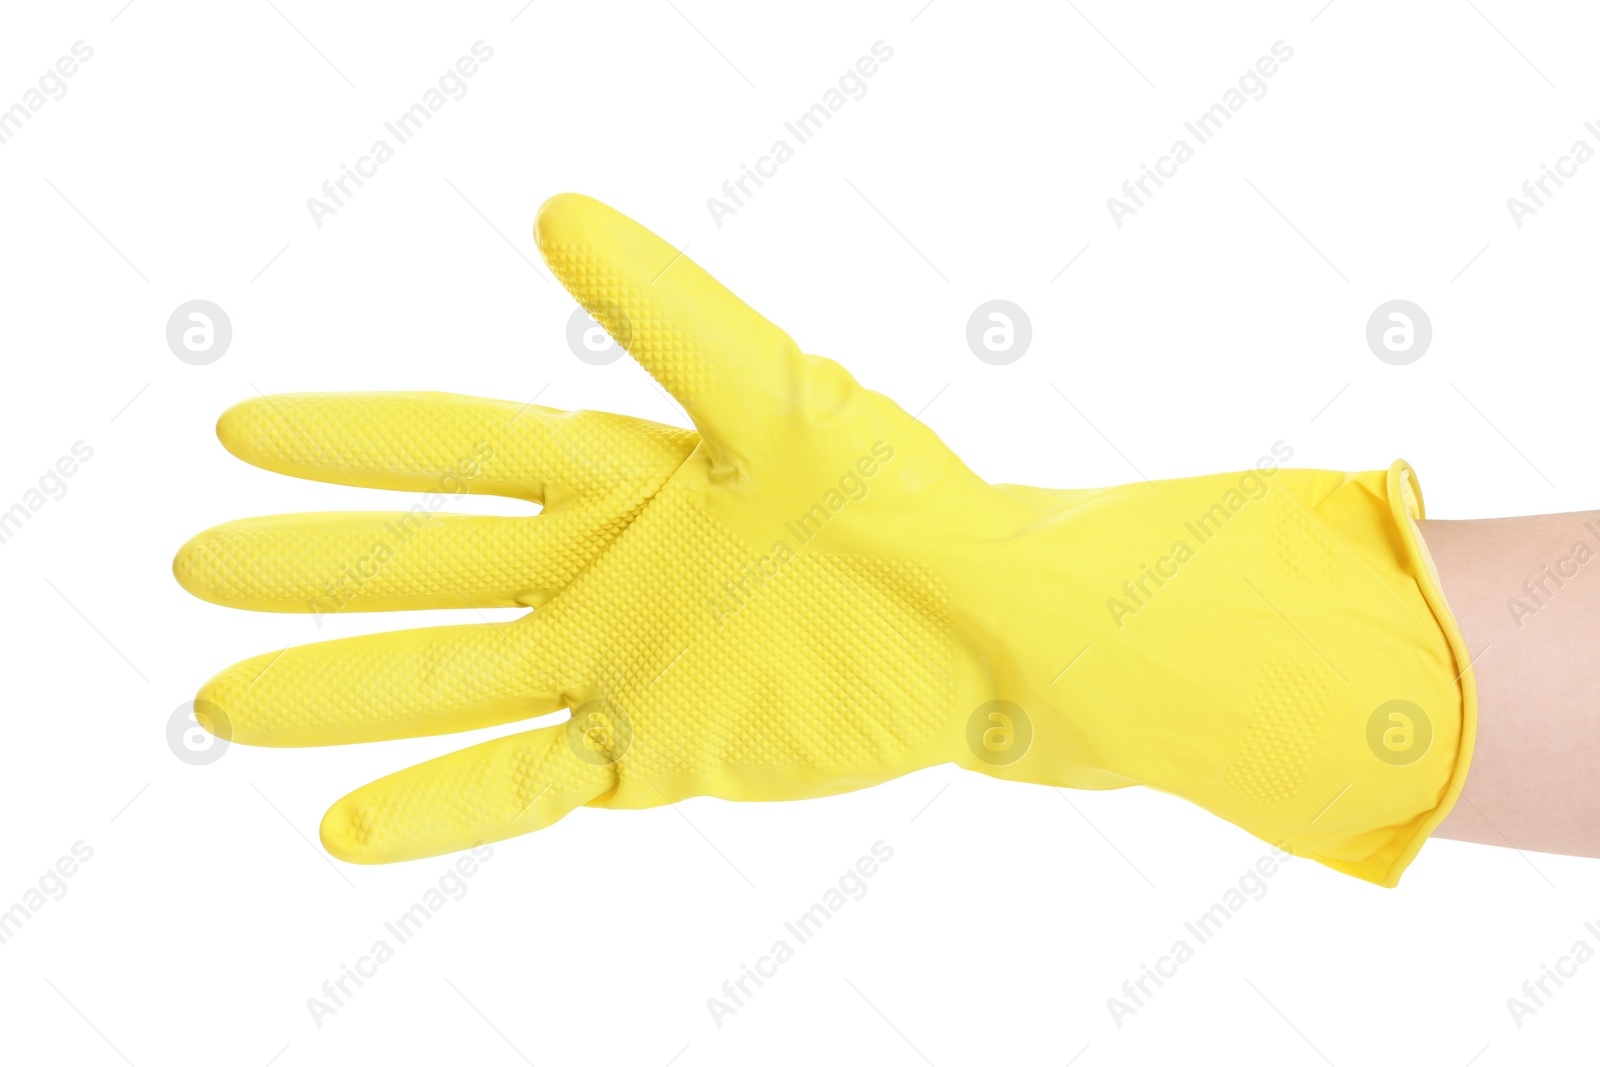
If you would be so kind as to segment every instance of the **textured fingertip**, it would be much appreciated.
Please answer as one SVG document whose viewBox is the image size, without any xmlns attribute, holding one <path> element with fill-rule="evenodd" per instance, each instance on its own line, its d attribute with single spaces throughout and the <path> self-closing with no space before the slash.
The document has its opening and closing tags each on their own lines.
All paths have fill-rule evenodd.
<svg viewBox="0 0 1600 1067">
<path fill-rule="evenodd" d="M 172 562 L 172 572 L 177 583 L 187 592 L 199 599 L 218 605 L 228 606 L 228 600 L 211 579 L 219 570 L 217 539 L 213 528 L 195 535 L 179 548 Z"/>
<path fill-rule="evenodd" d="M 186 750 L 195 754 L 210 752 L 220 755 L 222 748 L 236 739 L 231 719 L 220 704 L 214 699 L 215 693 L 208 684 L 197 693 L 189 706 L 194 722 L 201 726 L 205 731 L 226 744 L 218 747 L 208 743 L 204 748 L 190 748 Z M 209 759 L 198 758 L 192 761 L 198 763 L 209 762 Z"/>
<path fill-rule="evenodd" d="M 231 454 L 247 462 L 255 463 L 252 458 L 254 435 L 251 431 L 260 424 L 263 408 L 270 405 L 267 397 L 255 397 L 236 403 L 223 412 L 216 423 L 216 434 L 223 447 Z"/>
<path fill-rule="evenodd" d="M 246 736 L 242 736 L 233 709 L 238 705 L 239 679 L 240 667 L 271 660 L 271 653 L 231 666 L 218 673 L 201 686 L 194 699 L 195 720 L 214 736 L 230 742 L 251 745 L 260 744 L 260 740 L 249 735 L 248 727 L 244 732 Z"/>
<path fill-rule="evenodd" d="M 463 838 L 449 815 L 443 811 L 432 815 L 413 811 L 404 799 L 397 799 L 380 783 L 393 780 L 397 775 L 357 789 L 338 800 L 325 813 L 319 828 L 319 836 L 324 848 L 337 859 L 353 864 L 376 865 L 433 857 L 471 847 L 472 842 Z"/>
<path fill-rule="evenodd" d="M 373 846 L 370 828 L 372 823 L 360 798 L 362 790 L 356 790 L 342 798 L 330 807 L 321 821 L 319 835 L 322 845 L 332 856 L 345 862 L 356 864 L 378 864 L 416 857 L 388 854 Z"/>
<path fill-rule="evenodd" d="M 592 198 L 576 193 L 561 193 L 548 198 L 537 211 L 534 226 L 534 236 L 543 256 L 548 246 L 572 241 L 581 225 L 584 215 L 595 212 L 615 213 L 604 204 Z"/>
</svg>

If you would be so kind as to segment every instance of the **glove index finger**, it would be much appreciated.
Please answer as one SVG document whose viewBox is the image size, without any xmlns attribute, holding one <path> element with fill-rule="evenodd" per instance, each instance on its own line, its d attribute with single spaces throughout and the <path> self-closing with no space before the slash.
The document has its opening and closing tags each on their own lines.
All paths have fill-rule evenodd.
<svg viewBox="0 0 1600 1067">
<path fill-rule="evenodd" d="M 685 408 L 702 434 L 724 449 L 748 444 L 794 394 L 810 364 L 793 340 L 662 238 L 601 202 L 576 194 L 560 194 L 544 202 L 537 216 L 534 233 L 543 258 L 568 291 Z"/>
<path fill-rule="evenodd" d="M 360 487 L 423 493 L 483 493 L 543 503 L 546 485 L 564 485 L 591 475 L 552 439 L 566 412 L 524 403 L 434 392 L 355 392 L 347 393 L 292 393 L 258 396 L 233 405 L 218 419 L 217 435 L 228 451 L 254 466 L 295 477 Z"/>
</svg>

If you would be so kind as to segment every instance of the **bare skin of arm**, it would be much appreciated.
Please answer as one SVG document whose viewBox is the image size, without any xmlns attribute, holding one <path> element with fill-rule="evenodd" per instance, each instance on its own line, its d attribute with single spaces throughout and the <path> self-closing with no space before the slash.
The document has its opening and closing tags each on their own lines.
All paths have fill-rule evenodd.
<svg viewBox="0 0 1600 1067">
<path fill-rule="evenodd" d="M 1600 857 L 1600 562 L 1600 511 L 1481 520 L 1426 520 L 1418 523 L 1439 572 L 1442 588 L 1473 658 L 1479 698 L 1479 715 L 1475 755 L 1459 802 L 1434 834 L 1441 837 L 1553 853 Z"/>
</svg>

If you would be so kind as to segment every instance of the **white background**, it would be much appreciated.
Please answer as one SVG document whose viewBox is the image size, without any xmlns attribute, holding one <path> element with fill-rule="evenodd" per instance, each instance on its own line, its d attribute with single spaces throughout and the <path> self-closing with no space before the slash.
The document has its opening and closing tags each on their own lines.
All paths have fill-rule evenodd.
<svg viewBox="0 0 1600 1067">
<path fill-rule="evenodd" d="M 0 150 L 5 375 L 0 511 L 82 439 L 94 455 L 1 551 L 6 613 L 0 909 L 18 901 L 78 840 L 94 854 L 0 951 L 0 1059 L 91 1064 L 678 1063 L 1082 1064 L 1207 1062 L 1492 1064 L 1591 1058 L 1600 962 L 1586 965 L 1518 1028 L 1505 1001 L 1581 938 L 1600 949 L 1600 863 L 1434 841 L 1392 892 L 1295 860 L 1119 1028 L 1106 1005 L 1267 851 L 1258 841 L 1179 800 L 1139 791 L 1070 795 L 936 767 L 866 792 L 792 805 L 691 802 L 644 812 L 580 811 L 548 831 L 504 843 L 433 922 L 318 1028 L 306 1003 L 438 880 L 449 859 L 363 869 L 332 862 L 314 842 L 323 809 L 352 787 L 480 736 L 301 751 L 233 747 L 208 766 L 188 766 L 167 748 L 167 719 L 215 669 L 266 649 L 396 626 L 383 615 L 257 616 L 191 600 L 170 577 L 171 554 L 194 531 L 245 514 L 393 506 L 387 494 L 295 481 L 245 467 L 215 442 L 215 416 L 256 391 L 435 388 L 687 421 L 629 360 L 591 367 L 566 349 L 570 301 L 539 262 L 529 224 L 546 195 L 584 191 L 651 225 L 795 336 L 904 404 L 990 479 L 1076 487 L 1242 468 L 1282 439 L 1299 465 L 1361 470 L 1412 460 L 1435 518 L 1471 517 L 1600 507 L 1594 467 L 1596 161 L 1518 229 L 1505 202 L 1600 118 L 1595 12 L 1575 3 L 1074 4 L 645 2 L 340 5 L 103 0 L 9 7 L 0 37 L 0 107 L 12 105 L 79 39 L 95 54 Z M 879 839 L 895 852 L 856 900 L 719 1029 L 705 1005 Z M 1295 51 L 1254 99 L 1120 230 L 1105 202 L 1281 39 Z M 705 203 L 881 39 L 895 54 L 825 129 L 719 229 Z M 455 99 L 319 229 L 305 205 L 480 38 L 495 52 Z M 963 339 L 971 309 L 991 297 L 1016 301 L 1032 317 L 1033 346 L 1008 367 L 979 362 Z M 1416 301 L 1433 320 L 1433 346 L 1408 367 L 1378 361 L 1363 338 L 1372 309 L 1395 297 Z M 171 310 L 195 297 L 221 304 L 234 325 L 231 349 L 207 367 L 180 363 L 164 341 Z"/>
</svg>

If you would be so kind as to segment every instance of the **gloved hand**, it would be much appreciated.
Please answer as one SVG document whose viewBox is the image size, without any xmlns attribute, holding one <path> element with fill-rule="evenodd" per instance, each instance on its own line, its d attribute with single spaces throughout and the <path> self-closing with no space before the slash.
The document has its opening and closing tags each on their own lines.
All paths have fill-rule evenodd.
<svg viewBox="0 0 1600 1067">
<path fill-rule="evenodd" d="M 549 602 L 514 623 L 398 631 L 271 653 L 226 669 L 200 691 L 241 742 L 270 745 L 344 743 L 469 729 L 570 707 L 570 721 L 477 745 L 385 777 L 339 800 L 322 822 L 324 845 L 347 861 L 382 862 L 428 856 L 545 827 L 580 805 L 638 809 L 698 795 L 765 801 L 835 794 L 950 761 L 1003 778 L 1087 789 L 1143 784 L 1188 798 L 1279 846 L 1390 886 L 1456 797 L 1470 756 L 1474 702 L 1466 656 L 1413 523 L 1422 506 L 1408 466 L 1361 474 L 1279 469 L 1270 457 L 1247 472 L 1073 492 L 987 484 L 926 427 L 829 360 L 802 354 L 794 342 L 656 236 L 594 200 L 565 194 L 544 204 L 535 227 L 541 252 L 561 282 L 687 410 L 702 436 L 662 482 L 654 477 L 693 441 L 657 427 L 629 436 L 648 456 L 609 468 L 603 486 L 634 480 L 592 511 L 588 535 L 553 542 L 567 551 L 557 566 L 540 547 L 519 555 L 490 542 L 442 544 L 429 565 L 407 562 L 364 607 L 434 606 L 447 600 L 425 576 L 485 569 L 476 603 Z M 361 527 L 348 518 L 316 521 L 264 520 L 269 550 L 232 551 L 227 526 L 186 545 L 175 566 L 189 585 L 214 599 L 259 606 L 296 601 L 318 569 L 257 562 L 272 551 L 300 552 L 321 525 Z M 435 471 L 473 431 L 411 457 L 404 469 Z M 296 472 L 327 477 L 280 431 Z M 384 418 L 390 448 L 409 440 L 407 425 Z"/>
</svg>

